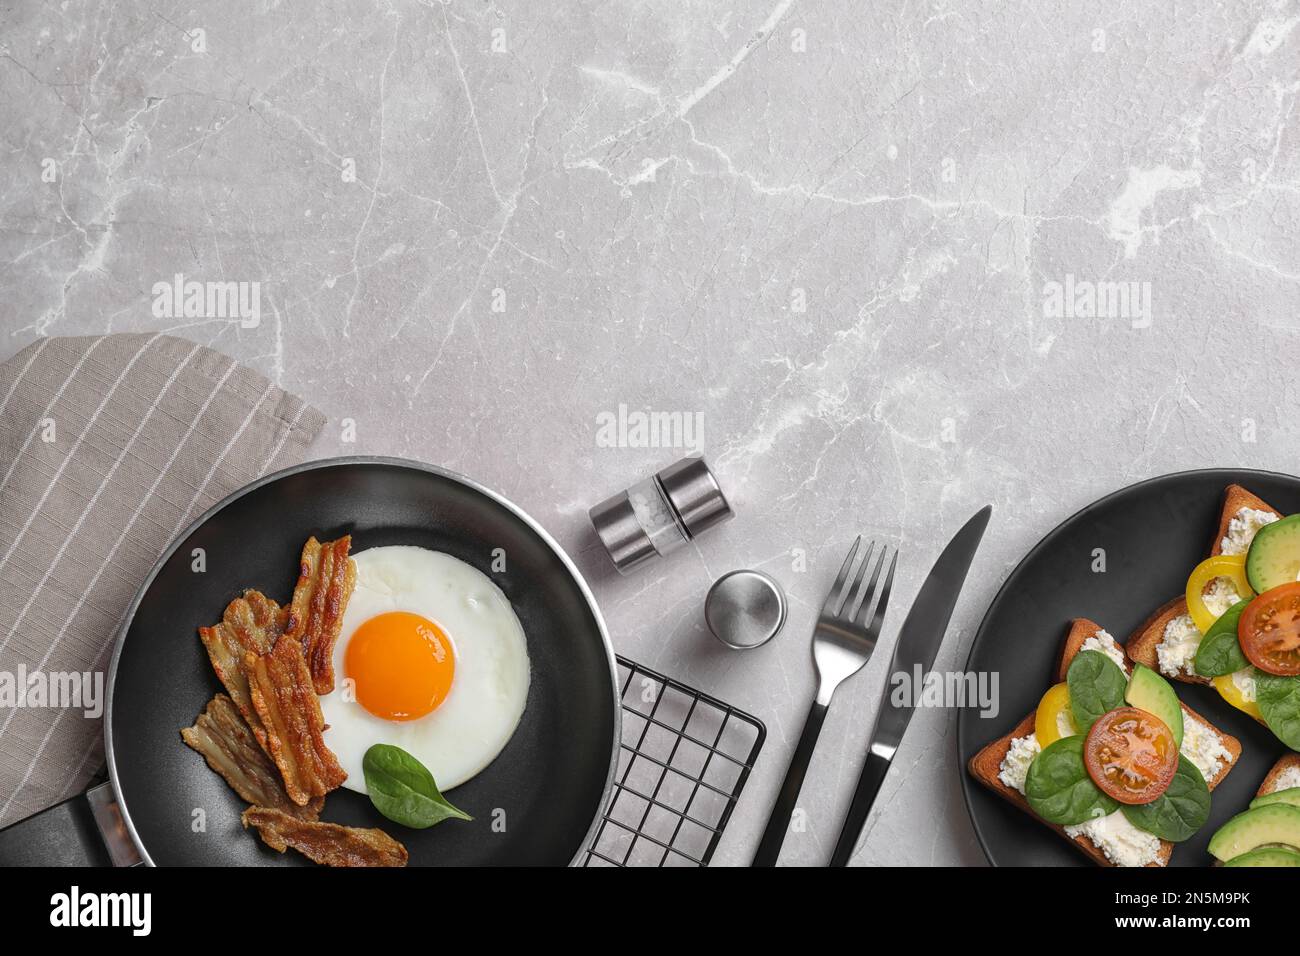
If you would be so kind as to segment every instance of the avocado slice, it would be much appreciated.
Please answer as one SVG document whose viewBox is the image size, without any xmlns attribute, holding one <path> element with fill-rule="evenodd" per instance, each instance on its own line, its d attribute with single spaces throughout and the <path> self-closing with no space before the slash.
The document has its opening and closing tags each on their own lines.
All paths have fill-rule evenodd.
<svg viewBox="0 0 1300 956">
<path fill-rule="evenodd" d="M 1246 572 L 1251 587 L 1259 594 L 1278 586 L 1295 582 L 1300 576 L 1300 514 L 1286 517 L 1264 526 L 1257 532 L 1247 553 Z"/>
<path fill-rule="evenodd" d="M 1300 808 L 1286 804 L 1270 804 L 1245 811 L 1230 819 L 1214 834 L 1209 843 L 1209 852 L 1218 859 L 1225 862 L 1268 844 L 1280 844 L 1300 850 Z"/>
<path fill-rule="evenodd" d="M 1170 683 L 1150 668 L 1136 664 L 1124 695 L 1127 703 L 1159 718 L 1171 729 L 1177 746 L 1181 747 L 1184 734 L 1183 713 L 1179 700 Z"/>
<path fill-rule="evenodd" d="M 1293 806 L 1300 807 L 1300 787 L 1277 791 L 1257 797 L 1250 802 L 1250 808 L 1275 804 L 1288 804 Z"/>
<path fill-rule="evenodd" d="M 1228 867 L 1300 867 L 1300 853 L 1285 847 L 1265 847 L 1253 850 L 1227 861 L 1224 865 Z"/>
</svg>

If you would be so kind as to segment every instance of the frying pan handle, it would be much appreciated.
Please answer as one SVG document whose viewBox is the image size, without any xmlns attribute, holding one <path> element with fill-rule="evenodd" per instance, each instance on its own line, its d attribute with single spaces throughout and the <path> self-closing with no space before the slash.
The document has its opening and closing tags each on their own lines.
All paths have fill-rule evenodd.
<svg viewBox="0 0 1300 956">
<path fill-rule="evenodd" d="M 124 823 L 111 784 L 103 783 L 86 792 L 0 830 L 0 866 L 132 866 L 142 862 Z"/>
</svg>

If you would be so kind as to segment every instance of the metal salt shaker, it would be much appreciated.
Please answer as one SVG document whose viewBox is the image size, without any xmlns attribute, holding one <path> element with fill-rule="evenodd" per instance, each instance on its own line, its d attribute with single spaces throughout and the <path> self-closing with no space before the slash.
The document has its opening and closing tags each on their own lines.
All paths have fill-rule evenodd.
<svg viewBox="0 0 1300 956">
<path fill-rule="evenodd" d="M 625 574 L 633 569 L 681 547 L 707 530 L 732 517 L 733 513 L 714 475 L 703 458 L 691 456 L 680 460 L 627 489 L 614 495 L 590 509 L 589 516 L 598 535 L 618 570 Z"/>
</svg>

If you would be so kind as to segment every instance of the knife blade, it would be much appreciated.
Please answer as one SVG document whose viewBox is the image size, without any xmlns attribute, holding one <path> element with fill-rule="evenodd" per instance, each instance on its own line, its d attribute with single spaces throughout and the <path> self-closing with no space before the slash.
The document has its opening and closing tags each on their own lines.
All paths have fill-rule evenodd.
<svg viewBox="0 0 1300 956">
<path fill-rule="evenodd" d="M 895 704 L 890 693 L 890 679 L 896 673 L 925 674 L 930 670 L 945 636 L 952 613 L 993 510 L 990 504 L 977 512 L 956 534 L 942 552 L 919 591 L 900 630 L 886 677 L 886 683 L 870 741 L 867 759 L 860 776 L 851 805 L 829 865 L 845 866 L 853 852 L 870 810 L 914 712 L 921 688 L 915 688 L 903 703 Z"/>
</svg>

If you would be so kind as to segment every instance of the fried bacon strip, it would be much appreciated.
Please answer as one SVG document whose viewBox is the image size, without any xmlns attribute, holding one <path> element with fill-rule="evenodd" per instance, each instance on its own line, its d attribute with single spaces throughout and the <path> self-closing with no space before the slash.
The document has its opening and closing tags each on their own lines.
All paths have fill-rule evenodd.
<svg viewBox="0 0 1300 956">
<path fill-rule="evenodd" d="M 404 867 L 409 855 L 404 846 L 380 829 L 353 828 L 331 823 L 303 820 L 277 809 L 254 806 L 245 811 L 241 818 L 245 828 L 256 827 L 263 841 L 281 854 L 290 846 L 318 864 L 336 867 Z"/>
<path fill-rule="evenodd" d="M 285 629 L 289 612 L 256 590 L 247 590 L 243 596 L 232 601 L 226 608 L 221 622 L 213 627 L 199 627 L 200 637 L 208 652 L 213 668 L 261 746 L 266 748 L 266 736 L 262 724 L 252 706 L 247 679 L 243 670 L 244 655 L 250 652 L 259 655 L 269 652 Z"/>
<path fill-rule="evenodd" d="M 295 805 L 306 806 L 313 797 L 322 797 L 340 785 L 348 776 L 323 741 L 324 722 L 318 698 L 314 689 L 301 646 L 285 634 L 268 653 L 245 653 L 243 670 L 248 681 L 252 705 L 266 732 L 266 749 L 281 774 L 288 797 Z"/>
<path fill-rule="evenodd" d="M 351 542 L 349 534 L 336 540 L 322 544 L 313 536 L 308 539 L 301 552 L 300 571 L 291 602 L 285 633 L 301 643 L 316 693 L 323 696 L 334 690 L 333 648 L 339 634 L 344 613 L 355 584 L 356 573 L 355 562 L 348 556 Z"/>
<path fill-rule="evenodd" d="M 300 807 L 289 800 L 284 790 L 279 772 L 254 737 L 231 698 L 223 694 L 216 694 L 192 727 L 180 730 L 185 743 L 204 757 L 209 767 L 221 776 L 244 801 L 258 806 L 281 810 L 300 820 L 316 820 L 323 805 L 324 797 L 317 797 Z"/>
</svg>

